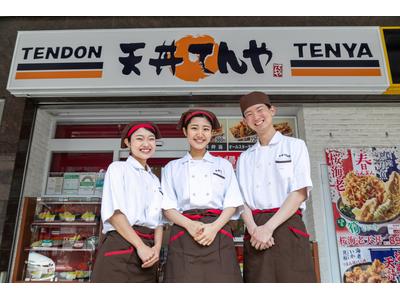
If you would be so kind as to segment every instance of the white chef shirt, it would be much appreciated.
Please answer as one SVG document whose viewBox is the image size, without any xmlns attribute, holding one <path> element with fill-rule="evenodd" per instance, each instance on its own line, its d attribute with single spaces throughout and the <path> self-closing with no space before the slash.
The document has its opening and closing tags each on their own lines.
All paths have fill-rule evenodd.
<svg viewBox="0 0 400 300">
<path fill-rule="evenodd" d="M 109 165 L 108 169 L 105 175 L 102 200 L 101 213 L 103 224 L 103 233 L 116 229 L 107 220 L 113 215 L 116 210 L 120 210 L 127 218 L 130 225 L 139 225 L 154 228 L 162 224 L 162 213 L 161 209 L 162 195 L 159 179 L 150 170 L 146 170 L 138 161 L 131 156 L 125 161 L 116 161 Z"/>
<path fill-rule="evenodd" d="M 202 160 L 194 160 L 188 152 L 183 158 L 169 162 L 162 171 L 162 190 L 164 194 L 162 206 L 163 210 L 174 209 L 181 212 L 191 209 L 204 209 L 209 208 L 222 210 L 228 207 L 234 207 L 239 208 L 231 219 L 237 219 L 240 215 L 243 209 L 243 200 L 237 180 L 232 166 L 230 162 L 223 158 L 213 156 L 207 151 Z"/>
<path fill-rule="evenodd" d="M 307 148 L 303 140 L 285 136 L 277 131 L 267 146 L 261 146 L 259 141 L 249 149 L 242 153 L 237 163 L 237 174 L 239 183 L 245 202 L 252 210 L 257 209 L 268 209 L 281 207 L 289 193 L 307 187 L 307 197 L 312 187 L 312 183 L 310 173 L 310 163 Z M 306 206 L 304 201 L 299 208 L 305 210 Z"/>
</svg>

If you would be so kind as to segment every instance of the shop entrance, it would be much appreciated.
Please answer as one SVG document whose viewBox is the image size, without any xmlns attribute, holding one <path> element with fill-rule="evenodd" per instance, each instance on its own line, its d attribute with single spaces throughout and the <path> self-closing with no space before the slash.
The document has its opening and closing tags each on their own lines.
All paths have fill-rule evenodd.
<svg viewBox="0 0 400 300">
<path fill-rule="evenodd" d="M 59 280 L 66 280 L 75 276 L 86 276 L 72 280 L 89 280 L 90 269 L 93 264 L 96 248 L 87 249 L 89 241 L 94 243 L 101 230 L 100 213 L 102 190 L 102 181 L 108 165 L 114 161 L 126 160 L 130 150 L 120 148 L 120 134 L 127 123 L 134 121 L 152 121 L 159 126 L 163 138 L 157 141 L 157 148 L 155 154 L 148 162 L 155 174 L 161 179 L 162 168 L 170 161 L 184 156 L 189 148 L 186 138 L 176 127 L 181 114 L 188 109 L 190 105 L 175 107 L 118 107 L 112 104 L 103 107 L 83 106 L 42 106 L 38 108 L 23 192 L 24 202 L 21 214 L 26 230 L 20 233 L 20 241 L 29 252 L 17 251 L 15 255 L 14 281 L 35 279 L 25 275 L 28 270 L 24 264 L 28 260 L 28 253 L 34 252 L 47 256 L 55 263 L 53 278 Z M 212 155 L 224 157 L 230 161 L 235 169 L 238 156 L 256 141 L 256 136 L 242 121 L 241 113 L 237 103 L 201 108 L 215 112 L 222 126 L 222 131 L 215 134 L 208 148 Z M 297 121 L 297 106 L 282 108 L 274 120 L 276 129 L 287 135 L 298 136 Z M 239 221 L 231 221 L 236 244 L 238 262 L 242 262 L 243 223 Z M 74 253 L 85 250 L 90 252 L 90 257 L 78 260 L 70 255 L 63 256 L 64 247 L 74 248 Z M 161 261 L 165 261 L 170 228 L 165 225 L 164 244 Z M 91 234 L 84 233 L 77 224 L 91 226 Z M 58 252 L 47 253 L 50 244 L 60 246 Z M 42 226 L 52 228 L 45 237 L 40 236 Z M 82 223 L 85 219 L 92 218 L 93 223 Z M 72 239 L 76 245 L 68 246 Z"/>
</svg>

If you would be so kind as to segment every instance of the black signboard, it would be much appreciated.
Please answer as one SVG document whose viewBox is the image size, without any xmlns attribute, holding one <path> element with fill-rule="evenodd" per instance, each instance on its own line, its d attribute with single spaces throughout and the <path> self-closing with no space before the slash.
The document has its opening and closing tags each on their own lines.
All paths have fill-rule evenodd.
<svg viewBox="0 0 400 300">
<path fill-rule="evenodd" d="M 392 29 L 383 29 L 383 32 L 386 45 L 387 52 L 390 68 L 391 75 L 393 84 L 400 84 L 400 28 L 396 28 Z"/>
</svg>

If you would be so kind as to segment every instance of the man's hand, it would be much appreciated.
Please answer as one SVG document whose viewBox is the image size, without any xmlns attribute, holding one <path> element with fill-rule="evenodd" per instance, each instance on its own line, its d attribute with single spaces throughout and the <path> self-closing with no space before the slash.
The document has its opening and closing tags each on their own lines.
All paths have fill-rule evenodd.
<svg viewBox="0 0 400 300">
<path fill-rule="evenodd" d="M 213 242 L 215 238 L 217 233 L 218 233 L 218 229 L 212 224 L 214 223 L 210 223 L 208 224 L 204 224 L 203 231 L 201 234 L 194 238 L 195 241 L 204 246 L 209 246 Z"/>
<path fill-rule="evenodd" d="M 250 242 L 253 247 L 258 250 L 263 250 L 267 249 L 271 247 L 275 244 L 272 236 L 273 234 L 273 230 L 269 227 L 267 223 L 261 226 L 257 226 L 253 231 L 253 235 L 252 233 L 251 236 Z"/>
</svg>

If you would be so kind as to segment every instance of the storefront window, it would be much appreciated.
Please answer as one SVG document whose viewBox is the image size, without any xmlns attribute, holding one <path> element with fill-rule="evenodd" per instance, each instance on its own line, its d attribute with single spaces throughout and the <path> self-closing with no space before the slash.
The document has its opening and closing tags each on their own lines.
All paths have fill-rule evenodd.
<svg viewBox="0 0 400 300">
<path fill-rule="evenodd" d="M 126 124 L 59 124 L 56 126 L 55 139 L 76 139 L 99 138 L 119 138 L 123 129 Z M 163 138 L 180 138 L 184 137 L 182 131 L 176 129 L 176 124 L 157 124 L 162 134 Z"/>
<path fill-rule="evenodd" d="M 98 172 L 103 169 L 106 170 L 109 164 L 111 164 L 113 160 L 113 152 L 103 153 L 75 153 L 53 153 L 52 155 L 50 171 L 51 173 L 56 172 Z"/>
</svg>

